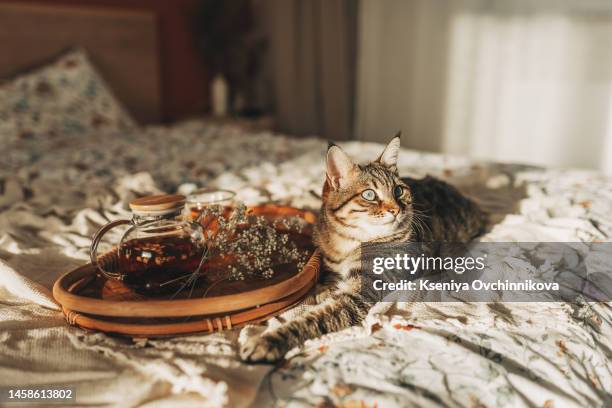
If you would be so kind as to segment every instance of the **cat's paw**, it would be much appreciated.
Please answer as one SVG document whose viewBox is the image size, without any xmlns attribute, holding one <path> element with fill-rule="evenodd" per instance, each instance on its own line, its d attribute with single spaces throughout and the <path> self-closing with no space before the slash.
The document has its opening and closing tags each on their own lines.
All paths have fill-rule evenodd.
<svg viewBox="0 0 612 408">
<path fill-rule="evenodd" d="M 282 339 L 269 335 L 264 335 L 262 336 L 257 336 L 250 339 L 243 345 L 240 351 L 240 356 L 243 361 L 253 363 L 273 363 L 278 361 L 285 355 L 288 350 L 286 343 Z"/>
</svg>

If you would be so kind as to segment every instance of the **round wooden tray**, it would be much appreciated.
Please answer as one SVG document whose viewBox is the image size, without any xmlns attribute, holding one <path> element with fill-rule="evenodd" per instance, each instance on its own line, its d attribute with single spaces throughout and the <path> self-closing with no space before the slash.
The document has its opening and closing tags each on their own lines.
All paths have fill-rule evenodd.
<svg viewBox="0 0 612 408">
<path fill-rule="evenodd" d="M 294 266 L 280 265 L 275 268 L 275 276 L 268 280 L 226 281 L 208 289 L 206 297 L 197 296 L 170 300 L 148 298 L 133 292 L 118 281 L 110 280 L 99 275 L 94 265 L 88 264 L 66 273 L 57 280 L 53 288 L 54 297 L 59 302 L 68 321 L 84 328 L 135 336 L 163 336 L 199 332 L 208 332 L 238 327 L 242 325 L 267 319 L 280 313 L 302 300 L 317 282 L 320 268 L 320 254 L 315 250 L 304 268 L 299 271 Z M 293 208 L 273 205 L 265 205 L 252 208 L 253 213 L 272 217 L 299 216 L 310 223 L 314 222 L 314 214 Z M 311 247 L 309 231 L 299 238 Z"/>
</svg>

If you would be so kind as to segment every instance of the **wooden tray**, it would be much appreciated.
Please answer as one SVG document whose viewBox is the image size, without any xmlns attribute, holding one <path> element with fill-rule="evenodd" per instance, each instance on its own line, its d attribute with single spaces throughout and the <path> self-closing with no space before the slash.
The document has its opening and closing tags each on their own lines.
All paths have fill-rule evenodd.
<svg viewBox="0 0 612 408">
<path fill-rule="evenodd" d="M 54 297 L 60 304 L 69 323 L 85 328 L 135 336 L 161 336 L 199 332 L 208 332 L 238 327 L 242 325 L 267 319 L 280 313 L 302 300 L 318 281 L 320 265 L 320 254 L 315 250 L 301 272 L 284 264 L 275 268 L 275 276 L 268 280 L 232 281 L 222 282 L 210 289 L 207 296 L 168 300 L 148 298 L 133 292 L 118 281 L 109 280 L 99 275 L 94 265 L 88 264 L 66 273 L 56 281 L 53 290 Z M 253 208 L 253 213 L 272 217 L 299 216 L 311 223 L 315 221 L 314 213 L 270 204 Z M 312 249 L 310 234 L 306 231 L 301 238 Z"/>
</svg>

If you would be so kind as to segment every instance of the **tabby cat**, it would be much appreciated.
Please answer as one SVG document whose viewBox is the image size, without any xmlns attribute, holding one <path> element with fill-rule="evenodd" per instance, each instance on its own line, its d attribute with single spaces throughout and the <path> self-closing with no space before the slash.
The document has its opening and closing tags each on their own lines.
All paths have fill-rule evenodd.
<svg viewBox="0 0 612 408">
<path fill-rule="evenodd" d="M 314 232 L 314 241 L 322 253 L 323 261 L 322 285 L 327 288 L 317 300 L 321 302 L 310 312 L 248 341 L 241 349 L 241 357 L 248 362 L 274 362 L 283 357 L 287 351 L 307 340 L 361 323 L 374 303 L 360 292 L 360 243 L 365 242 L 467 242 L 482 233 L 485 225 L 485 216 L 475 203 L 465 197 L 449 184 L 428 176 L 423 179 L 400 178 L 397 169 L 397 162 L 400 145 L 399 134 L 391 140 L 377 160 L 366 165 L 356 165 L 340 147 L 330 144 L 327 153 L 326 180 L 323 187 L 322 205 Z"/>
</svg>

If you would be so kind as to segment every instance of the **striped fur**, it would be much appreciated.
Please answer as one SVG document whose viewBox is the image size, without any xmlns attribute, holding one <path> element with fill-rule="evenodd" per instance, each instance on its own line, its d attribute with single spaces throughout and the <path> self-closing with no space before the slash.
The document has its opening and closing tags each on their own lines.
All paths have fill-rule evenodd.
<svg viewBox="0 0 612 408">
<path fill-rule="evenodd" d="M 321 209 L 314 232 L 314 241 L 322 253 L 324 270 L 321 281 L 319 304 L 314 310 L 263 335 L 249 340 L 241 350 L 241 357 L 247 362 L 273 362 L 281 359 L 288 350 L 302 345 L 305 340 L 311 339 L 361 323 L 375 300 L 360 292 L 361 285 L 360 270 L 360 246 L 362 242 L 389 242 L 426 241 L 467 242 L 484 231 L 485 217 L 475 204 L 448 184 L 430 177 L 420 180 L 399 178 L 396 165 L 399 148 L 399 136 L 395 136 L 377 160 L 366 165 L 355 165 L 339 147 L 332 145 L 328 148 L 327 167 L 327 176 L 323 189 Z M 363 194 L 367 190 L 373 190 L 376 199 L 371 200 L 370 193 Z M 402 189 L 398 195 L 397 187 Z"/>
</svg>

